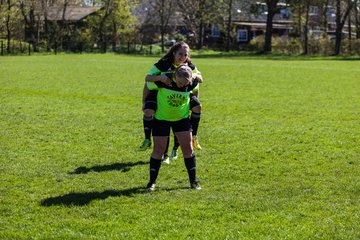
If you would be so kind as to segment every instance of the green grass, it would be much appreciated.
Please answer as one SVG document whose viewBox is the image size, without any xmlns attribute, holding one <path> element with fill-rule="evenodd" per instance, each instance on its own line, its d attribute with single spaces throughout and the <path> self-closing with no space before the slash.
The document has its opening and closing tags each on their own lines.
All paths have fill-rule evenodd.
<svg viewBox="0 0 360 240">
<path fill-rule="evenodd" d="M 157 58 L 110 55 L 73 55 L 6 57 L 0 59 L 0 239 L 360 239 L 360 62 L 331 59 L 294 58 L 240 57 L 228 59 L 212 57 L 194 58 L 194 62 L 202 72 L 205 80 L 201 87 L 200 98 L 204 107 L 199 133 L 203 150 L 197 153 L 198 173 L 203 191 L 188 190 L 187 174 L 182 160 L 173 161 L 171 165 L 162 166 L 158 181 L 158 190 L 153 193 L 145 193 L 144 188 L 148 179 L 148 163 L 150 152 L 136 151 L 143 137 L 142 128 L 141 96 L 144 77 Z"/>
</svg>

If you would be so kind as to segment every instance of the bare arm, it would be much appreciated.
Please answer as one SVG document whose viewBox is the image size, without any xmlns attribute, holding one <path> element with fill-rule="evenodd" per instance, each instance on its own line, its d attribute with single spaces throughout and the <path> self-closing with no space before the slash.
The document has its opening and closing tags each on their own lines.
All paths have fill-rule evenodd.
<svg viewBox="0 0 360 240">
<path fill-rule="evenodd" d="M 170 84 L 171 82 L 171 80 L 164 74 L 160 75 L 146 75 L 145 80 L 145 81 L 149 82 L 153 82 L 160 81 L 166 84 Z"/>
<path fill-rule="evenodd" d="M 193 74 L 193 80 L 197 80 L 199 83 L 203 83 L 203 79 L 201 74 Z"/>
</svg>

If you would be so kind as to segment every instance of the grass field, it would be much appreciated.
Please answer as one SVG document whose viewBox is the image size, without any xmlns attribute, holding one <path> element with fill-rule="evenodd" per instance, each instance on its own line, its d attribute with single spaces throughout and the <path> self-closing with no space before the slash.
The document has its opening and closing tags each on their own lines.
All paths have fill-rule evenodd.
<svg viewBox="0 0 360 240">
<path fill-rule="evenodd" d="M 0 239 L 360 239 L 360 61 L 297 58 L 265 59 L 260 57 L 224 58 L 193 58 L 194 62 L 202 72 L 205 80 L 201 87 L 200 98 L 204 107 L 199 133 L 203 150 L 197 153 L 198 175 L 203 188 L 200 192 L 189 189 L 185 167 L 181 159 L 161 167 L 156 192 L 146 193 L 144 188 L 148 180 L 148 162 L 151 151 L 139 152 L 138 147 L 143 139 L 142 126 L 141 97 L 145 75 L 157 58 L 114 55 L 60 55 L 52 56 L 0 57 Z"/>
</svg>

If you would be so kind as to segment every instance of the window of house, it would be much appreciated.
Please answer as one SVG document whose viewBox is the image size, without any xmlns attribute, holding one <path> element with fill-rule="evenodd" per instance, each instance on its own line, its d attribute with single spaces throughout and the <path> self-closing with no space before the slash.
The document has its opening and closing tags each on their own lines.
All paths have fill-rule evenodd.
<svg viewBox="0 0 360 240">
<path fill-rule="evenodd" d="M 248 40 L 248 30 L 244 29 L 238 29 L 237 32 L 237 38 L 238 42 L 247 42 Z"/>
<path fill-rule="evenodd" d="M 318 7 L 316 6 L 310 6 L 309 11 L 309 15 L 312 15 L 310 16 L 314 15 L 318 15 Z"/>
<path fill-rule="evenodd" d="M 267 14 L 267 8 L 266 4 L 257 2 L 258 3 L 252 4 L 250 6 L 250 13 L 256 15 Z"/>
<path fill-rule="evenodd" d="M 218 25 L 214 24 L 213 23 L 211 30 L 211 37 L 216 37 L 216 38 L 220 37 L 220 30 Z"/>
<path fill-rule="evenodd" d="M 331 8 L 328 8 L 327 11 L 327 16 L 330 17 L 335 17 L 336 16 L 336 12 L 335 9 Z"/>
<path fill-rule="evenodd" d="M 282 8 L 281 10 L 280 8 L 280 13 L 279 13 L 282 18 L 285 19 L 289 19 L 290 15 L 290 9 L 288 8 Z"/>
</svg>

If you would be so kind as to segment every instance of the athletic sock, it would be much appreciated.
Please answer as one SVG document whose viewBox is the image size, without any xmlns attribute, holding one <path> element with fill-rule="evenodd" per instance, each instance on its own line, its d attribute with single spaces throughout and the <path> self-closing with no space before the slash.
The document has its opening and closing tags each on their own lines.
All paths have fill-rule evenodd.
<svg viewBox="0 0 360 240">
<path fill-rule="evenodd" d="M 201 117 L 201 113 L 197 113 L 193 112 L 191 114 L 190 120 L 192 127 L 192 135 L 195 136 L 197 135 L 199 124 Z"/>
<path fill-rule="evenodd" d="M 143 124 L 145 136 L 145 139 L 149 139 L 150 141 L 151 137 L 152 126 L 153 121 L 153 117 L 148 117 L 144 115 L 143 118 Z"/>
<path fill-rule="evenodd" d="M 151 183 L 155 183 L 159 172 L 160 166 L 161 168 L 161 162 L 163 161 L 156 159 L 155 160 L 152 156 L 150 159 L 150 181 Z"/>
<path fill-rule="evenodd" d="M 196 159 L 194 155 L 193 157 L 189 158 L 184 158 L 184 161 L 188 172 L 190 183 L 195 182 L 196 180 Z"/>
</svg>

